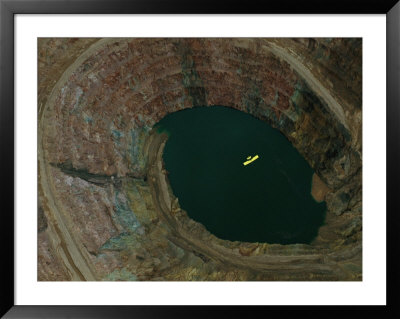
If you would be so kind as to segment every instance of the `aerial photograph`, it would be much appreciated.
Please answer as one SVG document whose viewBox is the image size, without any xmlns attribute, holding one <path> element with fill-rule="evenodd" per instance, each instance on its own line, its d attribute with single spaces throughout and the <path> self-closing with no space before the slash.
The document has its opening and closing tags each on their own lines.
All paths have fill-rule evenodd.
<svg viewBox="0 0 400 319">
<path fill-rule="evenodd" d="M 37 130 L 38 134 L 37 281 L 362 281 L 362 38 L 37 38 L 38 90 Z"/>
</svg>

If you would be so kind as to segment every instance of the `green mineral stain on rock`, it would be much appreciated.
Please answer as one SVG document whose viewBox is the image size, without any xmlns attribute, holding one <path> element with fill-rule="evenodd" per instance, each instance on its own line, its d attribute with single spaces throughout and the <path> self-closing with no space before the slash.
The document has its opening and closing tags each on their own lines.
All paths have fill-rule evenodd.
<svg viewBox="0 0 400 319">
<path fill-rule="evenodd" d="M 128 200 L 126 198 L 124 194 L 116 190 L 115 193 L 115 209 L 116 215 L 120 224 L 128 231 L 130 232 L 134 232 L 141 226 L 135 215 L 132 211 L 129 206 Z"/>
<path fill-rule="evenodd" d="M 115 270 L 104 278 L 103 281 L 136 281 L 138 280 L 137 276 L 128 271 L 126 268 L 121 268 L 123 269 L 117 269 Z"/>
<path fill-rule="evenodd" d="M 117 130 L 112 130 L 113 137 L 118 140 L 122 137 L 125 135 L 121 132 Z"/>
<path fill-rule="evenodd" d="M 77 87 L 75 91 L 75 103 L 72 110 L 69 112 L 72 114 L 76 114 L 80 110 L 82 102 L 83 102 L 83 91 L 81 87 Z"/>
<path fill-rule="evenodd" d="M 103 244 L 99 250 L 107 250 L 122 251 L 126 249 L 133 249 L 136 245 L 137 241 L 135 236 L 131 234 L 127 233 L 123 233 L 118 236 L 110 238 L 108 241 Z"/>
<path fill-rule="evenodd" d="M 88 124 L 92 124 L 93 122 L 93 118 L 89 116 L 85 115 L 84 117 L 84 121 Z"/>
<path fill-rule="evenodd" d="M 128 146 L 128 150 L 130 166 L 132 171 L 139 174 L 143 174 L 146 164 L 146 159 L 143 154 L 143 149 L 146 139 L 148 135 L 149 129 L 146 125 L 144 127 L 136 129 L 132 129 L 130 132 L 130 142 Z"/>
</svg>

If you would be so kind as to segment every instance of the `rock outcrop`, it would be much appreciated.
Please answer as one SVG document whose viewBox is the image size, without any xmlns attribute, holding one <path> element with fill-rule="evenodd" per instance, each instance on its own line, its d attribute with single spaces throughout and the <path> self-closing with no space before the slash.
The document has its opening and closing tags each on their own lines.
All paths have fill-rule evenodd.
<svg viewBox="0 0 400 319">
<path fill-rule="evenodd" d="M 362 191 L 361 88 L 361 39 L 106 39 L 39 39 L 38 144 L 39 178 L 39 237 L 38 280 L 361 280 Z M 163 172 L 161 157 L 164 139 L 151 128 L 166 114 L 195 106 L 207 106 L 221 105 L 247 112 L 279 129 L 299 151 L 316 171 L 317 197 L 327 202 L 328 211 L 325 225 L 321 227 L 318 237 L 311 245 L 277 245 L 265 243 L 247 243 L 223 241 L 210 234 L 202 225 L 191 220 L 180 207 Z"/>
</svg>

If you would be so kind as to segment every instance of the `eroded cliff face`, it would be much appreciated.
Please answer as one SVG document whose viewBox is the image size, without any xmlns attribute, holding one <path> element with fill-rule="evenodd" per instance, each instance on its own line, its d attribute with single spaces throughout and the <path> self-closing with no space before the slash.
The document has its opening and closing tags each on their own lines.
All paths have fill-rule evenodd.
<svg viewBox="0 0 400 319">
<path fill-rule="evenodd" d="M 38 39 L 39 71 L 38 114 L 39 136 L 39 280 L 361 280 L 361 39 L 242 39 Z M 223 241 L 208 233 L 204 227 L 187 217 L 173 194 L 163 170 L 161 156 L 165 138 L 151 130 L 154 125 L 167 114 L 191 107 L 221 105 L 247 112 L 279 129 L 294 145 L 316 171 L 321 197 L 327 201 L 327 220 L 312 245 L 273 245 L 266 243 L 247 243 Z"/>
</svg>

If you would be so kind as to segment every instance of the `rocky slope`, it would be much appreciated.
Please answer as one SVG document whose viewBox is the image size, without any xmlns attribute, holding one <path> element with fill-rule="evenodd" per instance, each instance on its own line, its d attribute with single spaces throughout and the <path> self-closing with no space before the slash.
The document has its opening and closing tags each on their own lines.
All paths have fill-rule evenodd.
<svg viewBox="0 0 400 319">
<path fill-rule="evenodd" d="M 362 232 L 361 187 L 362 160 L 361 129 L 361 39 L 106 39 L 38 39 L 39 68 L 38 115 L 39 205 L 38 280 L 361 280 L 361 236 Z M 152 127 L 166 114 L 195 106 L 207 106 L 222 105 L 242 110 L 270 123 L 286 136 L 313 167 L 318 177 L 315 191 L 328 205 L 327 221 L 312 245 L 278 245 L 222 241 L 207 232 L 203 226 L 189 219 L 175 198 L 163 173 L 161 158 L 163 138 L 152 131 Z"/>
</svg>

